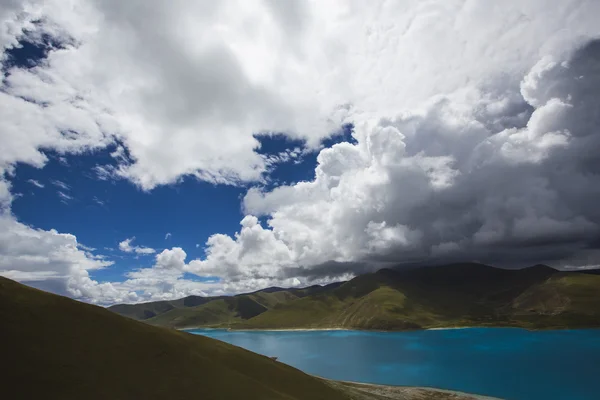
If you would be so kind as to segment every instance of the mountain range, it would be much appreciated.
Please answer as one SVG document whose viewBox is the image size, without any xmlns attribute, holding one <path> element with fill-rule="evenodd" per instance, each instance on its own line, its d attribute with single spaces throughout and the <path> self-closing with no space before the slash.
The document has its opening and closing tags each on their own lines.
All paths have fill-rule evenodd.
<svg viewBox="0 0 600 400">
<path fill-rule="evenodd" d="M 205 327 L 218 327 L 236 329 L 269 329 L 336 328 L 384 330 L 400 330 L 468 326 L 506 326 L 532 329 L 600 327 L 600 275 L 595 271 L 559 271 L 543 264 L 516 270 L 503 269 L 475 263 L 462 263 L 449 265 L 407 269 L 383 269 L 373 273 L 361 275 L 349 281 L 320 286 L 287 289 L 275 287 L 241 295 L 212 297 L 192 296 L 173 301 L 161 301 L 137 304 L 122 304 L 108 307 L 113 312 L 154 325 L 176 328 Z"/>
</svg>

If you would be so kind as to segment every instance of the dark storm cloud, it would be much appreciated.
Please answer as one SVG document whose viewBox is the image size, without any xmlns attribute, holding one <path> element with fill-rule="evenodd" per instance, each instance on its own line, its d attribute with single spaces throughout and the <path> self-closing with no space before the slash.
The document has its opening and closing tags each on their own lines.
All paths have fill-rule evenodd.
<svg viewBox="0 0 600 400">
<path fill-rule="evenodd" d="M 571 263 L 582 249 L 597 246 L 600 227 L 600 95 L 600 41 L 594 40 L 578 50 L 565 62 L 546 59 L 539 62 L 521 84 L 522 97 L 504 95 L 493 116 L 484 113 L 485 104 L 478 108 L 477 119 L 491 121 L 484 125 L 491 136 L 475 146 L 471 140 L 460 141 L 469 125 L 448 123 L 444 116 L 445 104 L 439 104 L 417 122 L 399 119 L 388 123 L 404 133 L 409 126 L 413 131 L 406 150 L 430 156 L 452 155 L 460 173 L 449 188 L 428 195 L 426 201 L 408 209 L 402 206 L 401 189 L 406 186 L 406 175 L 391 175 L 392 185 L 397 182 L 399 207 L 388 207 L 382 219 L 390 225 L 401 223 L 422 232 L 422 241 L 412 248 L 395 248 L 384 254 L 370 255 L 367 260 L 414 264 L 478 260 L 482 262 L 511 266 L 544 261 L 560 266 Z M 496 130 L 500 124 L 505 129 L 507 120 L 514 124 L 511 132 Z M 562 138 L 565 143 L 554 145 L 549 141 Z M 526 124 L 514 123 L 525 116 L 529 117 Z"/>
<path fill-rule="evenodd" d="M 302 266 L 293 268 L 287 268 L 283 270 L 285 277 L 302 277 L 311 280 L 322 278 L 335 278 L 341 275 L 348 274 L 360 274 L 372 272 L 386 265 L 373 262 L 373 259 L 368 262 L 348 262 L 328 261 L 320 264 L 307 267 Z"/>
</svg>

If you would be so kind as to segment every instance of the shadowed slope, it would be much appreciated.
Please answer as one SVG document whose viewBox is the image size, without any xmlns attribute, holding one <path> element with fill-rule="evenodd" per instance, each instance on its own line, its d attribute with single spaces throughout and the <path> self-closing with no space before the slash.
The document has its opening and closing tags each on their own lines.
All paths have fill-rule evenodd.
<svg viewBox="0 0 600 400">
<path fill-rule="evenodd" d="M 151 326 L 125 318 L 101 308 L 37 290 L 0 277 L 0 318 L 2 322 L 2 363 L 9 367 L 3 373 L 2 392 L 10 398 L 117 399 L 346 399 L 345 395 L 333 389 L 326 383 L 279 362 L 209 338 Z"/>
</svg>

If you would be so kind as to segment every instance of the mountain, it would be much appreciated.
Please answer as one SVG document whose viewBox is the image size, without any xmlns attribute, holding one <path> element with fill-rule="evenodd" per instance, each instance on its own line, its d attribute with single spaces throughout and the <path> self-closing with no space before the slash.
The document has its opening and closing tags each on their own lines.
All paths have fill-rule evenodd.
<svg viewBox="0 0 600 400">
<path fill-rule="evenodd" d="M 177 328 L 199 326 L 227 326 L 247 320 L 269 310 L 294 300 L 335 288 L 341 284 L 335 283 L 327 286 L 316 285 L 305 288 L 293 288 L 287 289 L 272 287 L 246 294 L 234 296 L 203 297 L 199 296 L 190 296 L 172 301 L 161 301 L 129 305 L 123 304 L 108 307 L 111 311 L 139 320 L 144 320 L 150 324 Z"/>
<path fill-rule="evenodd" d="M 0 276 L 0 310 L 3 370 L 2 375 L 2 391 L 4 398 L 35 399 L 149 399 L 173 399 L 326 400 L 374 400 L 473 399 L 479 397 L 459 395 L 434 389 L 362 385 L 324 380 L 304 373 L 287 365 L 220 341 L 175 330 L 156 327 L 121 316 L 102 308 L 31 288 Z"/>
<path fill-rule="evenodd" d="M 359 276 L 347 282 L 327 286 L 302 289 L 269 289 L 232 297 L 206 298 L 203 304 L 192 307 L 176 307 L 145 320 L 151 324 L 182 328 L 204 326 L 249 329 L 311 328 L 342 328 L 392 330 L 418 329 L 451 326 L 516 326 L 534 329 L 543 328 L 600 327 L 600 275 L 587 272 L 563 272 L 544 265 L 539 265 L 517 270 L 508 270 L 475 263 L 462 263 L 404 270 L 387 269 Z M 137 315 L 146 309 L 156 309 L 160 302 L 129 306 L 138 308 Z M 110 308 L 118 313 L 121 305 Z"/>
<path fill-rule="evenodd" d="M 415 329 L 454 326 L 514 326 L 534 329 L 551 328 L 600 327 L 600 276 L 575 272 L 563 272 L 541 265 L 518 270 L 506 270 L 478 264 L 455 264 L 445 266 L 422 268 L 403 271 L 387 269 L 357 277 L 335 289 L 291 302 L 241 323 L 235 328 L 319 328 L 330 327 L 389 330 Z"/>
</svg>

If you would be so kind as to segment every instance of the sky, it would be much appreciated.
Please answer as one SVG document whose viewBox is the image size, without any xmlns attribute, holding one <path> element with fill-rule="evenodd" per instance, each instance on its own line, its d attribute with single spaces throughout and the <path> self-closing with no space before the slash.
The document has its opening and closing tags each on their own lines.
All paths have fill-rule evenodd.
<svg viewBox="0 0 600 400">
<path fill-rule="evenodd" d="M 561 270 L 600 267 L 600 58 L 600 3 L 595 0 L 529 1 L 440 0 L 364 1 L 305 0 L 190 1 L 0 0 L 0 275 L 79 300 L 104 305 L 179 298 L 188 295 L 236 294 L 271 286 L 300 286 L 333 282 L 384 267 L 396 268 L 471 261 L 513 269 L 543 262 Z"/>
</svg>

